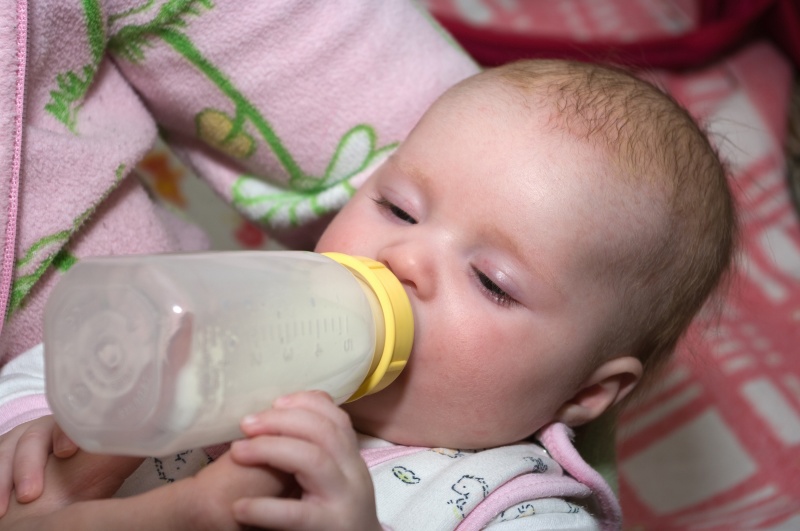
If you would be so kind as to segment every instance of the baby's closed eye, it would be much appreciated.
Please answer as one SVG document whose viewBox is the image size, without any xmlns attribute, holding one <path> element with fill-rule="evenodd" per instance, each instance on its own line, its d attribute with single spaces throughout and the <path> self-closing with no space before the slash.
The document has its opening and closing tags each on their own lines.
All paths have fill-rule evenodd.
<svg viewBox="0 0 800 531">
<path fill-rule="evenodd" d="M 404 210 L 391 202 L 381 195 L 372 199 L 379 207 L 400 220 L 412 224 L 417 224 L 417 220 L 414 218 Z"/>
<path fill-rule="evenodd" d="M 507 293 L 484 273 L 473 266 L 472 270 L 478 281 L 481 289 L 488 298 L 498 305 L 505 307 L 510 307 L 519 303 Z"/>
</svg>

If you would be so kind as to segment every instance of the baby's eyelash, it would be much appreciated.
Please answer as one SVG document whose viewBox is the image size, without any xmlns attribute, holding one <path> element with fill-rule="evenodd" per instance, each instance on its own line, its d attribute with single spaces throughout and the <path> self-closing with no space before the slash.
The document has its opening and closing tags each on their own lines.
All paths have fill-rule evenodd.
<svg viewBox="0 0 800 531">
<path fill-rule="evenodd" d="M 486 275 L 477 269 L 473 268 L 473 270 L 480 284 L 480 289 L 495 303 L 504 307 L 511 307 L 519 304 L 514 298 L 509 295 Z"/>
<path fill-rule="evenodd" d="M 379 207 L 391 213 L 395 217 L 410 224 L 416 224 L 418 221 L 405 211 L 392 203 L 382 196 L 373 197 L 373 200 Z"/>
</svg>

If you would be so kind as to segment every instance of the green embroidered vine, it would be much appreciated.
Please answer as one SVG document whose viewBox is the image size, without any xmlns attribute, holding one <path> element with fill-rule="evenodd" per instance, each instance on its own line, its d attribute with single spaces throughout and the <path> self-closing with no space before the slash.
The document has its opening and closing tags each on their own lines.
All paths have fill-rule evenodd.
<svg viewBox="0 0 800 531">
<path fill-rule="evenodd" d="M 188 15 L 199 15 L 202 8 L 211 9 L 214 5 L 208 0 L 171 0 L 164 4 L 152 21 L 142 25 L 130 25 L 122 28 L 109 40 L 109 49 L 133 63 L 138 63 L 145 59 L 144 49 L 148 46 L 150 38 L 159 38 L 168 44 L 198 69 L 232 101 L 236 111 L 226 134 L 219 141 L 219 147 L 223 147 L 246 133 L 243 128 L 247 118 L 251 121 L 275 154 L 290 176 L 290 184 L 303 181 L 304 174 L 297 164 L 285 148 L 273 129 L 251 102 L 242 94 L 224 74 L 202 55 L 191 40 L 179 30 L 187 25 L 186 19 Z M 201 121 L 205 113 L 222 113 L 213 109 L 207 109 L 197 116 L 196 121 Z M 238 156 L 242 158 L 251 155 L 255 148 L 254 144 Z"/>
<path fill-rule="evenodd" d="M 8 315 L 12 315 L 20 307 L 23 300 L 38 281 L 44 274 L 62 250 L 45 258 L 36 268 L 33 272 L 15 279 L 12 285 L 9 302 Z M 20 267 L 32 259 L 36 252 L 55 243 L 62 243 L 67 241 L 72 232 L 68 230 L 64 230 L 52 235 L 44 237 L 35 243 L 28 251 L 25 257 L 15 265 Z"/>
<path fill-rule="evenodd" d="M 105 52 L 105 45 L 106 37 L 104 23 L 102 16 L 102 9 L 98 0 L 82 0 L 84 12 L 88 39 L 92 55 L 92 64 L 96 70 Z"/>
<path fill-rule="evenodd" d="M 77 114 L 80 104 L 93 81 L 105 49 L 105 31 L 102 16 L 102 10 L 97 0 L 83 0 L 82 4 L 86 26 L 88 44 L 92 57 L 92 62 L 82 67 L 79 74 L 71 70 L 56 75 L 56 89 L 50 92 L 50 100 L 44 107 L 46 111 L 50 113 L 67 127 L 71 132 L 76 133 Z"/>
<path fill-rule="evenodd" d="M 47 254 L 32 272 L 15 278 L 11 288 L 8 310 L 8 316 L 12 315 L 21 305 L 24 299 L 33 287 L 45 273 L 51 265 L 60 271 L 65 272 L 77 262 L 77 258 L 67 250 L 62 247 L 103 201 L 114 187 L 112 185 L 95 205 L 91 206 L 73 220 L 71 228 L 62 230 L 42 238 L 35 242 L 15 264 L 15 269 L 19 270 L 33 261 L 49 249 L 58 249 Z M 125 173 L 126 164 L 120 164 L 115 171 L 115 178 L 114 185 L 120 182 Z"/>
<path fill-rule="evenodd" d="M 108 48 L 118 55 L 133 63 L 139 63 L 145 59 L 144 49 L 150 46 L 150 40 L 155 37 L 159 37 L 162 31 L 170 28 L 178 30 L 188 26 L 186 19 L 190 15 L 199 16 L 204 8 L 209 9 L 213 8 L 213 2 L 209 0 L 169 0 L 162 5 L 155 17 L 145 24 L 124 26 L 111 37 L 108 43 Z M 150 6 L 144 6 L 140 10 L 146 9 Z"/>
<path fill-rule="evenodd" d="M 165 27 L 159 36 L 195 66 L 231 100 L 235 107 L 235 112 L 232 127 L 227 137 L 232 138 L 242 130 L 246 118 L 251 122 L 271 149 L 289 175 L 291 188 L 310 190 L 302 185 L 308 181 L 307 177 L 285 147 L 268 122 L 248 99 L 238 91 L 231 81 L 201 54 L 189 38 L 179 32 Z"/>
</svg>

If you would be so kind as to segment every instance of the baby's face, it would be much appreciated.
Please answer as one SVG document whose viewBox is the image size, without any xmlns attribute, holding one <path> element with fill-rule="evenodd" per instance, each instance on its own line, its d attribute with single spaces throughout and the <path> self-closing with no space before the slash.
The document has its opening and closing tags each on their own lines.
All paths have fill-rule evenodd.
<svg viewBox="0 0 800 531">
<path fill-rule="evenodd" d="M 368 180 L 326 230 L 316 251 L 336 251 L 373 258 L 387 265 L 405 286 L 414 312 L 416 336 L 408 367 L 390 387 L 346 406 L 357 430 L 401 444 L 466 448 L 489 447 L 518 441 L 558 417 L 560 407 L 574 395 L 593 367 L 590 357 L 618 304 L 606 282 L 599 282 L 595 259 L 597 246 L 621 229 L 610 218 L 603 157 L 584 144 L 542 127 L 529 110 L 520 110 L 489 95 L 460 94 L 446 103 L 435 105 L 395 154 Z"/>
</svg>

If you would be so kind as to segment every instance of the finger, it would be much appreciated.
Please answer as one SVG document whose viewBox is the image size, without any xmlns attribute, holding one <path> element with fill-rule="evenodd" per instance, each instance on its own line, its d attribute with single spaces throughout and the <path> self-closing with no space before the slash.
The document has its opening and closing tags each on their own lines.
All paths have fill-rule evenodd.
<svg viewBox="0 0 800 531">
<path fill-rule="evenodd" d="M 330 431 L 342 429 L 340 423 L 327 414 L 304 408 L 274 408 L 255 415 L 248 415 L 240 422 L 246 436 L 254 436 L 262 434 L 290 434 L 295 437 L 306 439 L 305 435 L 313 436 L 314 432 L 321 427 Z"/>
<path fill-rule="evenodd" d="M 11 490 L 12 484 L 11 475 L 3 475 L 3 477 L 0 477 L 0 518 L 5 515 L 9 505 L 11 494 Z"/>
<path fill-rule="evenodd" d="M 315 412 L 333 421 L 340 427 L 351 427 L 351 423 L 349 415 L 337 405 L 334 402 L 330 395 L 322 391 L 307 391 L 279 397 L 274 404 L 274 409 L 281 409 L 288 408 L 293 409 L 300 408 Z"/>
<path fill-rule="evenodd" d="M 353 453 L 357 448 L 357 438 L 346 414 L 334 406 L 332 411 L 321 413 L 317 411 L 303 408 L 289 409 L 273 409 L 265 412 L 254 418 L 248 417 L 242 421 L 242 429 L 247 436 L 252 437 L 259 435 L 281 435 L 310 442 L 327 450 L 334 458 L 342 459 Z M 330 414 L 338 415 L 340 413 L 345 416 L 344 420 L 331 418 Z"/>
<path fill-rule="evenodd" d="M 325 422 L 336 428 L 349 433 L 353 430 L 349 415 L 334 403 L 328 394 L 318 391 L 298 393 L 277 398 L 272 408 L 244 418 L 241 424 L 245 434 L 250 436 L 268 432 L 273 428 L 276 422 L 280 422 L 290 428 L 292 424 L 286 420 L 296 420 L 295 426 L 300 427 L 303 421 L 318 422 Z M 317 431 L 317 424 L 312 424 L 311 434 Z"/>
<path fill-rule="evenodd" d="M 319 506 L 299 500 L 282 498 L 265 498 L 244 498 L 236 501 L 233 506 L 234 518 L 241 524 L 255 526 L 259 528 L 280 529 L 294 529 L 304 531 L 325 529 L 331 524 Z"/>
<path fill-rule="evenodd" d="M 58 424 L 55 424 L 53 431 L 53 453 L 56 457 L 63 458 L 68 458 L 73 456 L 79 449 L 77 445 L 66 435 Z"/>
<path fill-rule="evenodd" d="M 0 440 L 0 517 L 2 517 L 8 509 L 10 498 L 13 488 L 13 461 L 17 443 L 18 435 L 21 430 L 20 428 L 16 428 L 3 436 Z"/>
<path fill-rule="evenodd" d="M 246 466 L 269 466 L 294 476 L 298 484 L 306 493 L 330 500 L 339 490 L 346 487 L 348 479 L 343 468 L 352 468 L 352 465 L 333 458 L 322 448 L 306 441 L 279 436 L 260 436 L 254 439 L 235 441 L 231 447 L 231 455 L 236 462 Z"/>
<path fill-rule="evenodd" d="M 279 397 L 273 402 L 273 407 L 256 414 L 245 417 L 242 424 L 242 428 L 246 435 L 256 435 L 261 426 L 275 411 L 291 409 L 292 410 L 301 409 L 314 412 L 329 419 L 342 428 L 350 428 L 351 424 L 349 417 L 343 410 L 336 405 L 328 394 L 321 391 L 308 391 Z"/>
<path fill-rule="evenodd" d="M 18 439 L 13 460 L 13 481 L 15 488 L 17 502 L 26 503 L 34 500 L 40 496 L 43 490 L 43 478 L 45 465 L 51 450 L 52 440 L 52 425 L 48 422 L 33 422 Z"/>
</svg>

